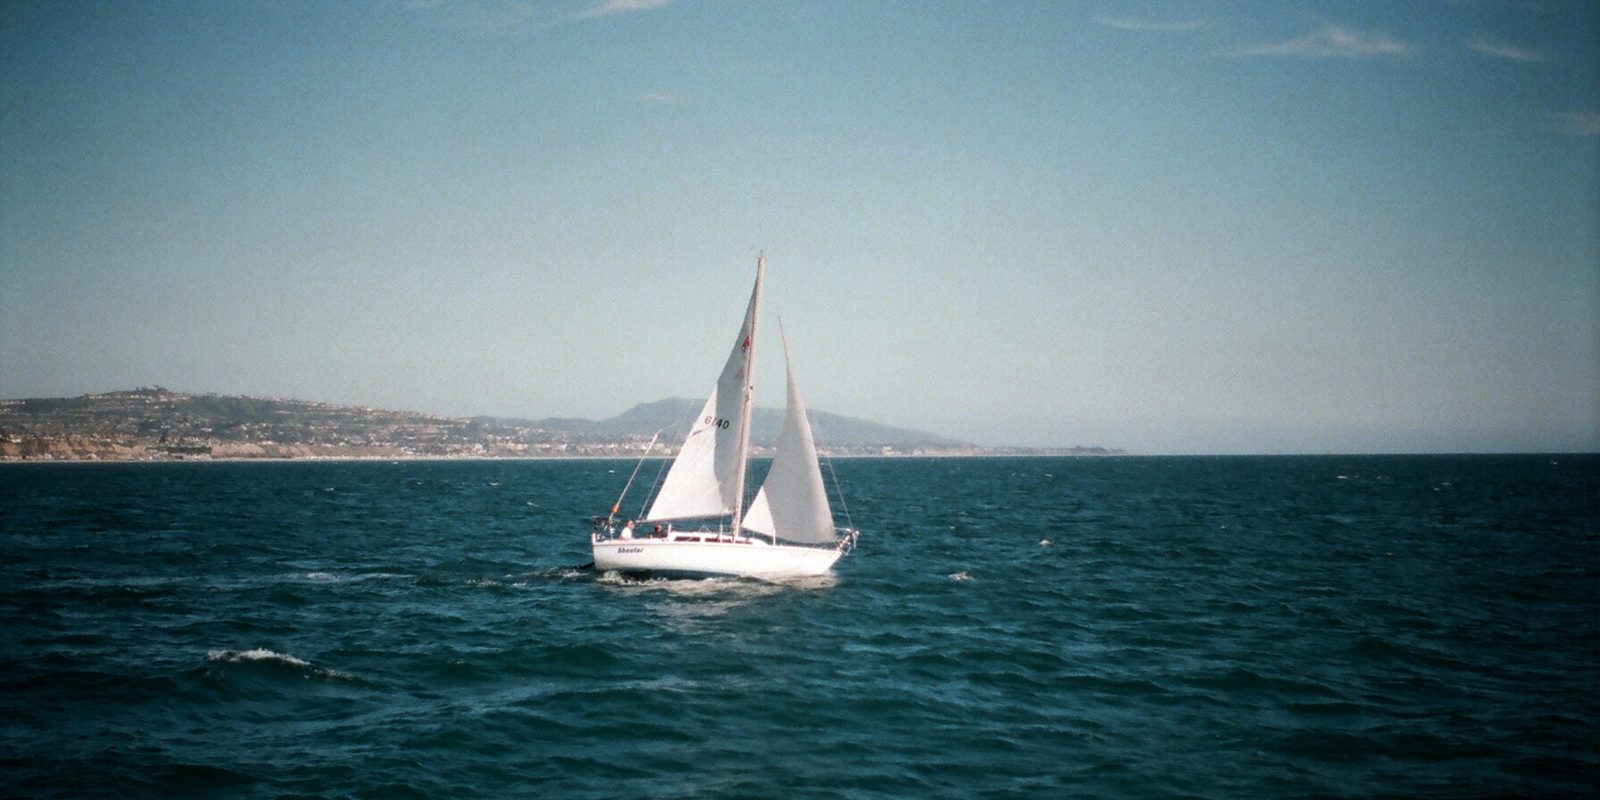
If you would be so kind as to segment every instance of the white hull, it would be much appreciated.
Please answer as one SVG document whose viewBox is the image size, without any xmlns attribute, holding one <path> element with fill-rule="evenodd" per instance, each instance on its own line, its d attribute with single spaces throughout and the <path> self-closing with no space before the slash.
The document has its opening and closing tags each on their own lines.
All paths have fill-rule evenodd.
<svg viewBox="0 0 1600 800">
<path fill-rule="evenodd" d="M 814 576 L 825 574 L 843 553 L 842 548 L 777 545 L 751 539 L 712 536 L 703 537 L 714 541 L 692 541 L 687 537 L 676 537 L 672 540 L 647 538 L 629 539 L 596 537 L 592 541 L 595 569 L 600 572 L 643 573 L 663 575 L 728 576 L 771 578 Z"/>
</svg>

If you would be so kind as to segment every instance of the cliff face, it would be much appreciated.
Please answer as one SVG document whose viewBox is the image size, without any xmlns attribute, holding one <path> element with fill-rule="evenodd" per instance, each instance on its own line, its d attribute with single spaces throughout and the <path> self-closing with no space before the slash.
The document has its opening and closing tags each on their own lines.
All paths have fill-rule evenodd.
<svg viewBox="0 0 1600 800">
<path fill-rule="evenodd" d="M 142 446 L 103 440 L 78 437 L 46 438 L 31 437 L 0 441 L 0 459 L 7 460 L 156 460 L 166 456 L 153 453 Z"/>
</svg>

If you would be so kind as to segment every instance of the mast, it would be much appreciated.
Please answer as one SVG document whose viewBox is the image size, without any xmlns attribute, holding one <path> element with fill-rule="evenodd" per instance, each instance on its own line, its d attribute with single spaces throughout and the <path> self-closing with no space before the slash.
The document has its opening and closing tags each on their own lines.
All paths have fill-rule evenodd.
<svg viewBox="0 0 1600 800">
<path fill-rule="evenodd" d="M 737 536 L 742 523 L 750 434 L 753 391 L 753 370 L 761 285 L 764 272 L 765 258 L 762 252 L 758 257 L 757 270 L 751 305 L 750 326 L 745 354 L 744 375 L 741 387 L 740 426 L 738 436 L 736 478 L 732 523 L 732 534 Z"/>
</svg>

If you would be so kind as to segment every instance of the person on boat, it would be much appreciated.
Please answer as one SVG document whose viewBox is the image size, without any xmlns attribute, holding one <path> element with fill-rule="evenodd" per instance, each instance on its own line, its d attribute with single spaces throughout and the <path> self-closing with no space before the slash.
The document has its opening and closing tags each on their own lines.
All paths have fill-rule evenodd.
<svg viewBox="0 0 1600 800">
<path fill-rule="evenodd" d="M 656 524 L 650 534 L 650 538 L 664 538 L 665 534 L 659 524 Z"/>
<path fill-rule="evenodd" d="M 625 524 L 620 534 L 620 538 L 627 539 L 633 539 L 633 520 L 628 520 Z"/>
</svg>

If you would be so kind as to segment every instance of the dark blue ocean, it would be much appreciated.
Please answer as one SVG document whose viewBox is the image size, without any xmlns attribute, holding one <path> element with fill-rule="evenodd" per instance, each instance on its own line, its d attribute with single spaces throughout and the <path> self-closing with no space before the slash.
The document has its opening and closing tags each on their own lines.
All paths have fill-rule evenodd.
<svg viewBox="0 0 1600 800">
<path fill-rule="evenodd" d="M 135 465 L 0 465 L 0 796 L 881 798 L 1144 797 L 1594 796 L 1600 789 L 1600 456 L 1513 456 L 843 460 L 834 465 L 862 540 L 830 578 L 786 585 L 730 580 L 629 582 L 587 571 L 586 518 L 609 508 L 631 462 L 187 463 Z"/>
</svg>

